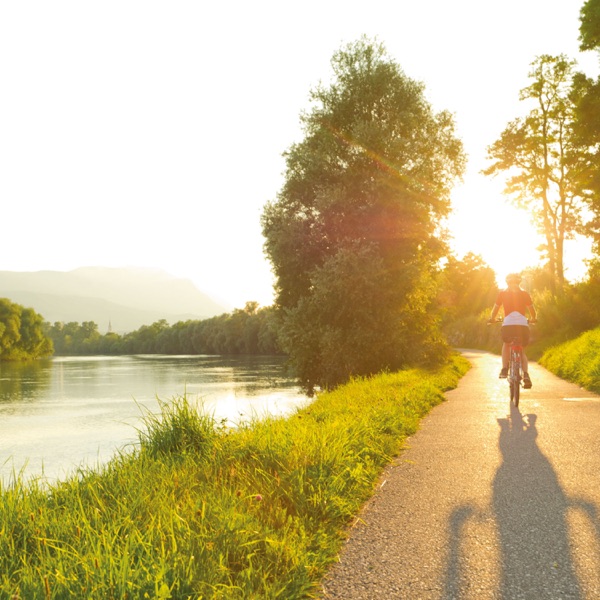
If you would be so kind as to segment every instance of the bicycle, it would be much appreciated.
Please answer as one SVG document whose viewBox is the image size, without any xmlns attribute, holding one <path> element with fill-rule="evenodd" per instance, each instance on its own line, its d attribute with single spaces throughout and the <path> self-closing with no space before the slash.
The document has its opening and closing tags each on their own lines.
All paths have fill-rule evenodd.
<svg viewBox="0 0 600 600">
<path fill-rule="evenodd" d="M 521 344 L 520 338 L 516 337 L 510 341 L 510 346 L 509 363 L 507 379 L 509 386 L 510 401 L 513 402 L 514 406 L 518 408 L 520 396 L 520 390 L 523 380 L 522 357 L 523 348 Z"/>
<path fill-rule="evenodd" d="M 523 385 L 524 375 L 522 365 L 523 347 L 519 336 L 516 336 L 510 340 L 509 358 L 508 373 L 506 378 L 509 385 L 509 390 L 510 400 L 517 408 L 519 405 L 521 385 Z M 501 319 L 497 319 L 493 322 L 500 323 L 504 321 Z M 529 323 L 535 323 L 532 319 Z"/>
</svg>

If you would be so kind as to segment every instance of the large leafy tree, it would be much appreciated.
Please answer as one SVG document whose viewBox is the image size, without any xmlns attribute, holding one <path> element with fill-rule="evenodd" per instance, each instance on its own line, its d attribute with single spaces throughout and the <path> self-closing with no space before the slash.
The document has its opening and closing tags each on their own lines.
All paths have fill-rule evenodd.
<svg viewBox="0 0 600 600">
<path fill-rule="evenodd" d="M 455 136 L 453 118 L 448 112 L 435 113 L 424 97 L 424 86 L 408 78 L 380 44 L 364 38 L 339 50 L 332 58 L 333 78 L 328 86 L 320 85 L 311 92 L 312 108 L 300 117 L 306 137 L 287 151 L 285 181 L 276 201 L 266 204 L 262 218 L 266 252 L 276 276 L 276 304 L 282 316 L 282 342 L 306 387 L 333 386 L 353 375 L 363 375 L 431 357 L 441 349 L 433 316 L 427 310 L 436 291 L 433 274 L 445 246 L 439 222 L 448 213 L 450 187 L 465 167 L 462 145 Z"/>
<path fill-rule="evenodd" d="M 44 319 L 32 309 L 23 307 L 4 298 L 0 298 L 0 360 L 24 360 L 35 359 L 51 355 L 53 351 L 52 342 L 44 332 Z"/>
<path fill-rule="evenodd" d="M 582 51 L 589 50 L 598 50 L 600 47 L 600 0 L 587 0 L 582 7 L 580 14 L 580 48 Z"/>
<path fill-rule="evenodd" d="M 594 241 L 596 254 L 600 253 L 600 78 L 594 79 L 579 73 L 575 75 L 572 98 L 575 104 L 575 131 L 578 143 L 584 148 L 587 156 L 585 167 L 582 171 L 579 183 L 581 192 L 591 210 L 592 218 L 585 224 L 585 231 Z M 580 50 L 600 52 L 600 0 L 588 0 L 582 7 L 580 15 Z"/>
<path fill-rule="evenodd" d="M 493 162 L 483 173 L 490 175 L 507 172 L 506 192 L 512 198 L 516 205 L 528 209 L 537 228 L 545 237 L 546 244 L 542 247 L 555 288 L 562 289 L 564 282 L 564 242 L 581 229 L 581 215 L 584 204 L 579 182 L 587 160 L 585 153 L 574 135 L 574 106 L 571 98 L 575 64 L 563 55 L 557 56 L 543 55 L 536 58 L 529 74 L 531 84 L 521 91 L 520 99 L 527 102 L 531 109 L 525 117 L 517 118 L 508 124 L 498 140 L 488 148 L 488 158 Z"/>
</svg>

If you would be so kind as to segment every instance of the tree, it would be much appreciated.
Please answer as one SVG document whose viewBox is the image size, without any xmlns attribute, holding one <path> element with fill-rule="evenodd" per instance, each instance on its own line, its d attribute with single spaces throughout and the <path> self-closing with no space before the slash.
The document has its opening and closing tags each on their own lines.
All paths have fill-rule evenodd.
<svg viewBox="0 0 600 600">
<path fill-rule="evenodd" d="M 7 299 L 0 299 L 0 359 L 5 360 L 10 360 L 17 351 L 20 338 L 20 315 L 21 307 Z"/>
<path fill-rule="evenodd" d="M 495 273 L 492 268 L 487 265 L 480 256 L 468 253 L 460 260 L 453 256 L 449 256 L 442 273 L 442 283 L 440 297 L 440 303 L 444 310 L 444 321 L 452 323 L 467 317 L 479 316 L 485 310 L 490 311 L 498 293 Z"/>
<path fill-rule="evenodd" d="M 43 317 L 31 308 L 22 308 L 21 313 L 20 338 L 20 346 L 28 358 L 37 358 L 50 356 L 53 352 L 53 347 L 51 341 L 45 331 L 45 323 Z"/>
<path fill-rule="evenodd" d="M 600 0 L 587 0 L 582 7 L 580 14 L 580 50 L 584 51 L 589 50 L 597 50 L 600 46 Z"/>
<path fill-rule="evenodd" d="M 62 356 L 73 355 L 92 355 L 101 353 L 100 346 L 101 337 L 96 323 L 91 321 L 81 323 L 73 322 L 64 323 L 56 321 L 53 325 L 48 327 L 48 334 L 53 343 L 55 353 Z"/>
<path fill-rule="evenodd" d="M 32 309 L 23 307 L 6 299 L 0 298 L 0 360 L 30 360 L 50 356 L 53 351 L 52 341 L 44 334 L 44 319 Z"/>
<path fill-rule="evenodd" d="M 446 337 L 453 346 L 464 347 L 487 348 L 487 339 L 491 333 L 489 327 L 482 328 L 482 319 L 487 319 L 498 293 L 495 273 L 483 260 L 480 256 L 468 253 L 461 260 L 453 256 L 448 257 L 441 274 L 441 283 L 438 298 L 442 319 L 442 328 Z M 494 349 L 497 345 L 497 331 L 494 330 Z"/>
<path fill-rule="evenodd" d="M 600 251 L 600 77 L 595 80 L 586 76 L 582 73 L 577 73 L 574 78 L 572 97 L 575 105 L 575 132 L 577 140 L 586 153 L 586 162 L 579 181 L 580 193 L 584 197 L 593 217 L 585 225 L 585 233 L 592 237 L 597 255 Z M 591 50 L 600 51 L 600 0 L 588 0 L 581 9 L 580 18 L 580 47 L 582 51 Z"/>
<path fill-rule="evenodd" d="M 533 62 L 529 76 L 532 83 L 521 91 L 520 99 L 532 103 L 532 108 L 526 117 L 513 120 L 502 133 L 499 139 L 488 148 L 488 158 L 494 162 L 483 172 L 487 175 L 494 175 L 500 172 L 508 172 L 506 193 L 511 196 L 516 205 L 528 209 L 538 229 L 546 238 L 544 249 L 548 268 L 558 289 L 564 287 L 564 242 L 582 228 L 581 214 L 584 203 L 579 184 L 586 157 L 574 134 L 574 108 L 572 100 L 572 88 L 575 63 L 563 55 L 557 56 L 542 55 Z"/>
<path fill-rule="evenodd" d="M 286 151 L 286 177 L 276 201 L 267 203 L 261 217 L 266 251 L 276 277 L 276 303 L 281 320 L 281 340 L 306 388 L 333 386 L 353 375 L 361 375 L 398 367 L 412 360 L 431 356 L 442 348 L 437 337 L 435 319 L 427 312 L 435 292 L 433 273 L 446 245 L 438 221 L 448 213 L 450 185 L 465 167 L 462 145 L 455 136 L 453 120 L 449 112 L 434 113 L 424 97 L 424 86 L 406 77 L 399 66 L 389 58 L 383 46 L 363 38 L 337 52 L 332 58 L 333 80 L 329 87 L 319 86 L 311 92 L 312 109 L 300 116 L 306 138 Z"/>
</svg>

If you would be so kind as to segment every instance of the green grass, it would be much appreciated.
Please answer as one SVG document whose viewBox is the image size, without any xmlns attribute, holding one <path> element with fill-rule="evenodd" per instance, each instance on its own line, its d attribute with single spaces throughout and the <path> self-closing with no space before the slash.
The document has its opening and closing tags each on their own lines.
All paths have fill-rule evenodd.
<svg viewBox="0 0 600 600">
<path fill-rule="evenodd" d="M 108 465 L 84 472 L 48 487 L 17 477 L 13 485 L 0 490 L 0 598 L 135 598 L 288 599 L 317 597 L 320 580 L 335 558 L 351 520 L 372 492 L 382 470 L 401 449 L 405 438 L 416 431 L 420 420 L 466 372 L 469 363 L 457 355 L 451 364 L 434 372 L 412 370 L 353 381 L 332 392 L 320 394 L 312 404 L 288 418 L 266 418 L 229 430 L 200 413 L 185 396 L 163 404 L 160 415 L 148 415 L 136 451 L 118 454 Z"/>
<path fill-rule="evenodd" d="M 542 365 L 560 377 L 578 384 L 592 391 L 600 392 L 600 329 L 591 330 L 572 340 L 552 347 L 545 351 L 539 361 Z"/>
</svg>

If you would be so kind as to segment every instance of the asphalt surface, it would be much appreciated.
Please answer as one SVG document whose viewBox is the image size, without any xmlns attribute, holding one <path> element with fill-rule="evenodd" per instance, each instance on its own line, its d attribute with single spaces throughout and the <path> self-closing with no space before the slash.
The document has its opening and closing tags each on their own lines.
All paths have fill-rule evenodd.
<svg viewBox="0 0 600 600">
<path fill-rule="evenodd" d="M 509 403 L 507 381 L 498 379 L 500 357 L 477 351 L 463 351 L 474 366 L 455 389 L 446 394 L 447 401 L 434 409 L 422 422 L 420 430 L 408 440 L 407 447 L 385 472 L 372 499 L 367 503 L 354 526 L 335 566 L 325 579 L 321 596 L 329 600 L 448 599 L 600 599 L 600 397 L 556 377 L 534 362 L 529 366 L 534 388 L 522 391 L 518 410 Z"/>
</svg>

